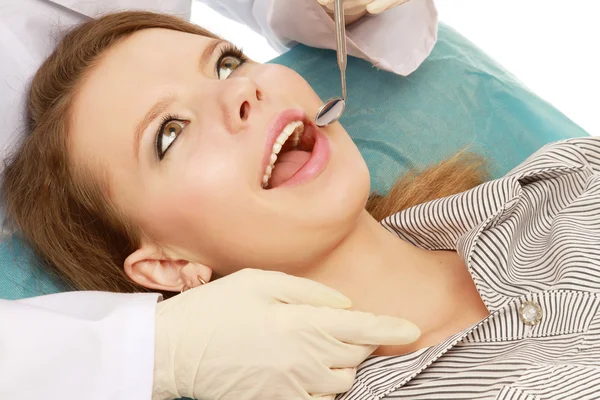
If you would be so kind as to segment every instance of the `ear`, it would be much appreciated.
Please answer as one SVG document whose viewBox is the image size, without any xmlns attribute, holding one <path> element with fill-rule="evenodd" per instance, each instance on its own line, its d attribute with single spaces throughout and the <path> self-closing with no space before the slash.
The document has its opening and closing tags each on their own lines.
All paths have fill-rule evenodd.
<svg viewBox="0 0 600 400">
<path fill-rule="evenodd" d="M 200 285 L 199 276 L 206 282 L 210 281 L 212 274 L 212 270 L 204 265 L 181 259 L 174 260 L 167 257 L 153 244 L 144 243 L 124 261 L 124 269 L 129 278 L 135 282 L 147 288 L 164 291 L 177 292 L 181 291 L 184 286 L 191 287 L 195 287 Z"/>
</svg>

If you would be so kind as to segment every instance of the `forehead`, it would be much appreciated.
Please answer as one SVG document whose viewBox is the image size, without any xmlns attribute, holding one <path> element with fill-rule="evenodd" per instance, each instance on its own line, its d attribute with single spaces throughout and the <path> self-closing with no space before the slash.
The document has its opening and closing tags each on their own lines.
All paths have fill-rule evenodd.
<svg viewBox="0 0 600 400">
<path fill-rule="evenodd" d="M 202 67 L 199 63 L 200 55 L 215 39 L 198 35 L 163 29 L 147 29 L 133 34 L 110 48 L 100 57 L 99 61 L 88 73 L 80 85 L 73 105 L 69 141 L 73 149 L 74 160 L 99 158 L 98 150 L 110 145 L 113 152 L 126 152 L 133 139 L 133 132 L 138 121 L 161 96 L 174 94 L 191 76 L 197 75 Z"/>
<path fill-rule="evenodd" d="M 90 70 L 79 88 L 75 106 L 75 113 L 92 117 L 85 111 L 103 109 L 123 109 L 121 105 L 136 105 L 143 109 L 153 101 L 148 95 L 178 83 L 180 78 L 186 78 L 190 74 L 197 74 L 200 68 L 199 61 L 200 54 L 214 39 L 186 33 L 161 29 L 148 29 L 133 34 L 106 51 L 95 66 Z M 138 98 L 140 102 L 130 103 L 132 97 Z"/>
</svg>

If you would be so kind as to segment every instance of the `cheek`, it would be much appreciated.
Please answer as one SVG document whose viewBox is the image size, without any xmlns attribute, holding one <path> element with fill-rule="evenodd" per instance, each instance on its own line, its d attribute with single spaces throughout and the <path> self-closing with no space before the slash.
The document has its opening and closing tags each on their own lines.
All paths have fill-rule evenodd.
<svg viewBox="0 0 600 400">
<path fill-rule="evenodd" d="M 288 98 L 292 103 L 315 106 L 320 105 L 321 100 L 309 84 L 303 77 L 293 70 L 284 66 L 275 64 L 263 64 L 258 66 L 256 72 L 252 74 L 257 83 L 268 93 L 274 94 L 280 99 Z M 286 83 L 282 85 L 282 82 Z"/>
<path fill-rule="evenodd" d="M 193 250 L 202 254 L 206 243 L 227 225 L 227 216 L 230 210 L 235 210 L 240 202 L 246 202 L 251 198 L 252 194 L 244 183 L 249 179 L 243 173 L 249 169 L 244 167 L 242 157 L 227 157 L 216 151 L 207 150 L 195 157 L 191 157 L 185 162 L 173 162 L 170 170 L 164 177 L 153 182 L 153 189 L 143 201 L 145 206 L 142 212 L 145 230 L 156 240 L 167 245 Z"/>
<path fill-rule="evenodd" d="M 189 218 L 191 214 L 198 216 L 206 223 L 220 219 L 225 211 L 233 208 L 241 201 L 247 200 L 252 194 L 248 186 L 248 166 L 243 157 L 235 157 L 230 154 L 225 155 L 216 151 L 205 151 L 202 157 L 196 157 L 189 162 L 184 170 L 180 172 L 176 190 L 180 193 L 181 204 L 189 211 L 183 213 L 183 218 Z M 189 213 L 192 209 L 195 213 Z"/>
</svg>

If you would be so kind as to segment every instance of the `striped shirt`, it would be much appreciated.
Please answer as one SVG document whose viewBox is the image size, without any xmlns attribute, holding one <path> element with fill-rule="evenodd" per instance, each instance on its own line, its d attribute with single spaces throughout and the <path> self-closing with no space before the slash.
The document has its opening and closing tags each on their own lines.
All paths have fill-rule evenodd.
<svg viewBox="0 0 600 400">
<path fill-rule="evenodd" d="M 456 250 L 464 260 L 480 295 L 490 314 L 487 318 L 438 344 L 406 355 L 387 357 L 371 357 L 360 366 L 353 388 L 337 398 L 341 400 L 398 399 L 490 399 L 494 400 L 600 399 L 600 136 L 562 141 L 547 145 L 503 178 L 489 182 L 467 192 L 419 205 L 386 218 L 381 224 L 402 239 L 422 248 L 433 250 Z"/>
</svg>

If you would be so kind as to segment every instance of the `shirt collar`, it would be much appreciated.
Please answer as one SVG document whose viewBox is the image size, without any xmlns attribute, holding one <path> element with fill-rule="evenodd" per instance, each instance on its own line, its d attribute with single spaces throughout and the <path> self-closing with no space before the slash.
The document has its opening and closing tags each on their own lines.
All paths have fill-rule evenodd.
<svg viewBox="0 0 600 400">
<path fill-rule="evenodd" d="M 522 188 L 517 179 L 513 178 L 505 178 L 485 183 L 471 190 L 451 196 L 415 206 L 384 219 L 381 223 L 384 227 L 402 239 L 418 247 L 430 250 L 457 250 L 468 262 L 467 256 L 472 243 L 481 232 L 492 224 L 498 223 L 507 205 L 512 203 L 520 196 Z"/>
<path fill-rule="evenodd" d="M 380 222 L 387 229 L 402 239 L 418 247 L 430 250 L 456 250 L 468 264 L 475 243 L 484 230 L 501 223 L 509 217 L 522 193 L 525 185 L 537 181 L 551 179 L 583 170 L 585 164 L 578 160 L 556 158 L 549 149 L 533 156 L 502 178 L 488 182 L 468 191 L 415 206 L 386 218 Z"/>
</svg>

